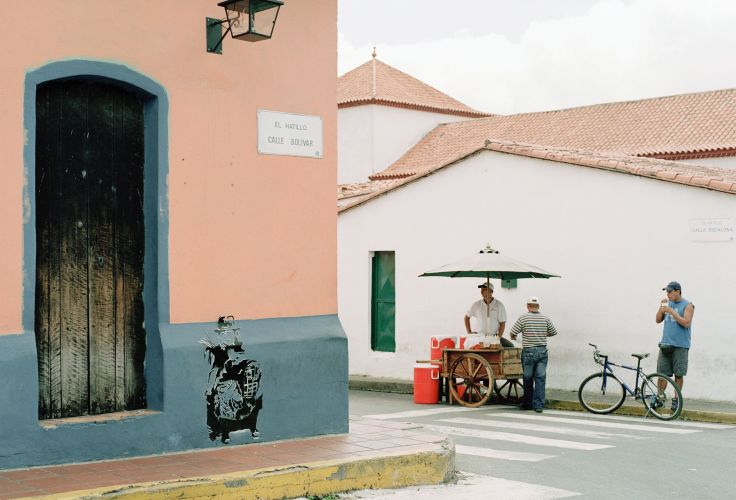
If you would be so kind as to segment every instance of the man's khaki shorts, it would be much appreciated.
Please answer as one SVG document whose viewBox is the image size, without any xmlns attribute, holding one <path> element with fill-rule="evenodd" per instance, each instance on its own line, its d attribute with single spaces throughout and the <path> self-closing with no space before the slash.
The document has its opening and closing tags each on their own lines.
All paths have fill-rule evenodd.
<svg viewBox="0 0 736 500">
<path fill-rule="evenodd" d="M 689 348 L 670 346 L 660 344 L 660 348 L 657 363 L 657 371 L 669 376 L 673 375 L 683 377 L 687 374 L 688 366 L 688 360 Z"/>
</svg>

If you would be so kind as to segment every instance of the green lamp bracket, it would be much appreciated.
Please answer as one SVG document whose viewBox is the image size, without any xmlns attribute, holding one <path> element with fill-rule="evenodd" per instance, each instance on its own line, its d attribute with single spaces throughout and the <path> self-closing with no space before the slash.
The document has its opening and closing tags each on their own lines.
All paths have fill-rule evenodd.
<svg viewBox="0 0 736 500">
<path fill-rule="evenodd" d="M 222 29 L 222 24 L 226 23 L 228 19 L 217 19 L 206 17 L 206 34 L 207 52 L 211 53 L 222 54 L 222 42 L 227 34 L 230 32 L 230 26 L 223 34 Z"/>
</svg>

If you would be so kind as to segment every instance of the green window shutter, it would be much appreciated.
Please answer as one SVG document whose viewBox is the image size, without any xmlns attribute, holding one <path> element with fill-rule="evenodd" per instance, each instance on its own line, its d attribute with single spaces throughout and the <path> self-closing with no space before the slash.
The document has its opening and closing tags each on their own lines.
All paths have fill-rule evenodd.
<svg viewBox="0 0 736 500">
<path fill-rule="evenodd" d="M 373 351 L 395 352 L 395 252 L 375 252 L 372 261 L 372 297 L 371 320 L 371 347 Z"/>
</svg>

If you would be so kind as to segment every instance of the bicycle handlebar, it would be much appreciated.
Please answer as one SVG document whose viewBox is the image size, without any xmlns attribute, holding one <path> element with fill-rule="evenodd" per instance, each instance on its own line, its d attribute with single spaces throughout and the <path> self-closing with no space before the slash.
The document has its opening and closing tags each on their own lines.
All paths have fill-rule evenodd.
<svg viewBox="0 0 736 500">
<path fill-rule="evenodd" d="M 607 356 L 601 354 L 598 348 L 595 344 L 589 343 L 588 345 L 592 346 L 594 349 L 593 358 L 594 356 L 594 361 L 599 364 L 602 364 L 601 359 L 602 358 L 607 358 Z"/>
</svg>

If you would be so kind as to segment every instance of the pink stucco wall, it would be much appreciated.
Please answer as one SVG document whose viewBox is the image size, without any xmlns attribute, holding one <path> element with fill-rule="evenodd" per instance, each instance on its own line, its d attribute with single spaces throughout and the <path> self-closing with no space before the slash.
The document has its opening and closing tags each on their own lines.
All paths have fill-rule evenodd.
<svg viewBox="0 0 736 500">
<path fill-rule="evenodd" d="M 30 217 L 29 206 L 23 199 L 24 170 L 23 151 L 25 141 L 34 144 L 23 127 L 23 94 L 25 73 L 51 62 L 68 59 L 85 59 L 122 64 L 158 82 L 169 94 L 168 186 L 169 220 L 170 317 L 172 322 L 212 321 L 220 314 L 234 314 L 238 319 L 336 314 L 336 221 L 335 198 L 336 170 L 336 0 L 285 0 L 272 40 L 252 44 L 225 38 L 223 56 L 205 52 L 205 17 L 224 17 L 215 0 L 129 0 L 121 2 L 47 0 L 42 4 L 19 2 L 7 14 L 17 22 L 6 22 L 0 36 L 4 53 L 0 61 L 0 177 L 0 334 L 22 331 L 23 217 Z M 258 155 L 256 147 L 256 111 L 260 109 L 315 115 L 323 118 L 324 159 Z"/>
</svg>

